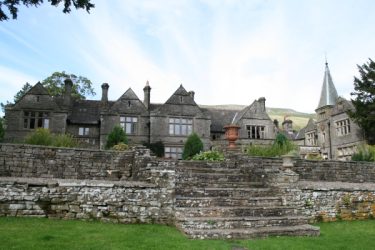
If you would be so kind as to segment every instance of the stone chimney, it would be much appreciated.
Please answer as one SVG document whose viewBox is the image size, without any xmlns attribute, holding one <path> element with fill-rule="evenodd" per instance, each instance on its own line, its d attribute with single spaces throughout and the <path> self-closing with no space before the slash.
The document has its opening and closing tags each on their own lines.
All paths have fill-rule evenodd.
<svg viewBox="0 0 375 250">
<path fill-rule="evenodd" d="M 266 112 L 265 101 L 266 101 L 265 97 L 260 97 L 258 100 L 258 101 L 260 104 L 261 110 L 262 112 Z"/>
<path fill-rule="evenodd" d="M 144 93 L 144 105 L 145 105 L 147 110 L 149 109 L 150 103 L 150 97 L 151 87 L 149 85 L 149 80 L 148 82 L 147 80 L 146 85 L 143 89 Z"/>
<path fill-rule="evenodd" d="M 192 99 L 194 100 L 195 92 L 194 91 L 190 91 L 188 92 Z"/>
<path fill-rule="evenodd" d="M 70 79 L 65 79 L 64 82 L 65 85 L 64 100 L 63 102 L 65 106 L 69 106 L 71 102 L 71 95 L 73 84 L 72 80 Z"/>
<path fill-rule="evenodd" d="M 101 101 L 103 105 L 107 105 L 108 103 L 108 94 L 109 84 L 107 83 L 103 83 L 101 86 L 102 90 L 102 94 Z"/>
</svg>

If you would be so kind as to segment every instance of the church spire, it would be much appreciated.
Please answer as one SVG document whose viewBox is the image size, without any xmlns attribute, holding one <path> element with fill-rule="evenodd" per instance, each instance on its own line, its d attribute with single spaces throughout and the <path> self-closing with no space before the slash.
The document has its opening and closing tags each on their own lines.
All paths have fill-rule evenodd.
<svg viewBox="0 0 375 250">
<path fill-rule="evenodd" d="M 321 91 L 320 99 L 317 110 L 325 106 L 332 105 L 334 105 L 338 96 L 336 89 L 333 83 L 331 75 L 329 69 L 327 60 L 326 59 L 325 66 L 325 71 L 323 83 Z"/>
</svg>

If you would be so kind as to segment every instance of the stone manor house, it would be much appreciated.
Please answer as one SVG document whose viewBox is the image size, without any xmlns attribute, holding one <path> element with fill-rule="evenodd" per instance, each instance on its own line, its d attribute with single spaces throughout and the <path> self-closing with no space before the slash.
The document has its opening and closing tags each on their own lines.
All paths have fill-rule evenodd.
<svg viewBox="0 0 375 250">
<path fill-rule="evenodd" d="M 5 113 L 7 124 L 5 141 L 10 142 L 21 141 L 31 131 L 39 127 L 48 128 L 54 133 L 70 133 L 88 147 L 95 148 L 104 148 L 107 136 L 116 124 L 121 126 L 126 133 L 130 144 L 154 143 L 161 141 L 165 147 L 165 157 L 181 158 L 183 146 L 189 134 L 195 132 L 202 139 L 205 149 L 224 144 L 224 126 L 233 123 L 240 126 L 238 144 L 244 145 L 251 144 L 271 144 L 278 132 L 285 132 L 292 124 L 286 124 L 285 129 L 278 129 L 267 114 L 265 104 L 266 99 L 262 97 L 240 111 L 236 110 L 224 110 L 200 107 L 194 100 L 194 91 L 188 91 L 181 85 L 164 104 L 150 104 L 151 88 L 148 82 L 144 88 L 144 97 L 142 102 L 131 88 L 115 101 L 108 100 L 109 84 L 102 84 L 102 95 L 101 100 L 75 100 L 71 95 L 73 82 L 69 78 L 65 82 L 65 92 L 63 96 L 51 97 L 41 83 L 35 84 L 16 104 L 6 106 Z M 321 153 L 325 158 L 340 159 L 346 159 L 353 153 L 357 145 L 363 141 L 360 129 L 347 115 L 346 111 L 353 108 L 350 102 L 338 96 L 330 75 L 327 63 L 319 104 L 316 112 L 318 117 L 317 121 L 310 120 L 308 125 L 290 138 L 296 141 L 305 152 Z"/>
</svg>

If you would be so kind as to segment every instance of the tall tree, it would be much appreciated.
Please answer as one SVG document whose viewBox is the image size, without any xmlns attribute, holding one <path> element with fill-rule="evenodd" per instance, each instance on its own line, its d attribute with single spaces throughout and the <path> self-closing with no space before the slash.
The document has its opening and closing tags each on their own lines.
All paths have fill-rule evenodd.
<svg viewBox="0 0 375 250">
<path fill-rule="evenodd" d="M 60 72 L 54 72 L 53 74 L 42 81 L 42 84 L 47 90 L 51 96 L 62 96 L 65 90 L 64 83 L 65 79 L 69 78 L 73 81 L 72 94 L 73 98 L 82 99 L 86 99 L 86 96 L 93 96 L 96 94 L 92 86 L 92 82 L 88 78 L 81 76 L 77 76 L 73 74 L 69 74 L 64 71 Z M 25 83 L 21 90 L 17 92 L 17 93 L 14 97 L 13 102 L 16 103 L 25 93 L 29 91 L 32 87 L 29 83 Z M 11 104 L 11 102 L 7 101 L 6 104 L 0 103 L 3 113 L 6 105 Z"/>
<path fill-rule="evenodd" d="M 0 21 L 8 20 L 9 19 L 9 15 L 11 15 L 12 19 L 17 19 L 18 10 L 18 6 L 22 4 L 28 7 L 32 6 L 37 7 L 44 2 L 42 1 L 44 0 L 0 0 Z M 57 6 L 61 3 L 63 3 L 64 7 L 63 9 L 63 13 L 70 13 L 71 9 L 72 6 L 77 9 L 85 9 L 89 13 L 90 9 L 95 7 L 95 5 L 90 2 L 92 0 L 48 0 L 49 3 L 53 6 Z M 4 9 L 8 9 L 8 14 L 4 12 L 3 8 L 1 7 L 4 7 Z"/>
<path fill-rule="evenodd" d="M 374 145 L 375 143 L 375 62 L 369 58 L 369 61 L 361 66 L 357 65 L 360 75 L 359 77 L 354 77 L 354 89 L 355 91 L 350 94 L 355 98 L 351 100 L 354 106 L 355 110 L 349 112 L 350 117 L 356 121 L 359 126 L 363 129 L 364 133 L 366 139 L 369 144 Z"/>
<path fill-rule="evenodd" d="M 64 80 L 68 78 L 72 80 L 73 84 L 72 93 L 72 97 L 85 100 L 86 96 L 92 95 L 92 96 L 96 94 L 92 86 L 92 82 L 88 78 L 81 76 L 77 76 L 73 74 L 69 74 L 64 71 L 60 72 L 55 72 L 50 76 L 45 79 L 41 82 L 42 84 L 48 91 L 51 96 L 61 96 L 64 92 Z"/>
</svg>

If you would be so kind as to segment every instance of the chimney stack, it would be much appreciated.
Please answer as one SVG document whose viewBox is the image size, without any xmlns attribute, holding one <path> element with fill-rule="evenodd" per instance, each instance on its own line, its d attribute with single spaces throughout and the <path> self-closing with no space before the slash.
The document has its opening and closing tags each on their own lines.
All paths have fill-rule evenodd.
<svg viewBox="0 0 375 250">
<path fill-rule="evenodd" d="M 143 89 L 144 93 L 144 104 L 147 110 L 149 110 L 150 102 L 150 97 L 151 87 L 149 85 L 149 80 L 148 82 L 147 80 L 146 85 Z"/>
<path fill-rule="evenodd" d="M 101 100 L 102 104 L 106 105 L 107 103 L 108 105 L 108 93 L 109 85 L 108 83 L 104 83 L 101 85 L 102 91 L 102 96 Z"/>
<path fill-rule="evenodd" d="M 71 95 L 73 84 L 72 80 L 70 79 L 65 79 L 64 82 L 65 86 L 64 101 L 65 102 L 63 102 L 65 106 L 69 106 L 71 102 Z"/>
<path fill-rule="evenodd" d="M 194 100 L 195 92 L 194 91 L 190 91 L 188 92 L 192 99 Z"/>
<path fill-rule="evenodd" d="M 266 101 L 265 97 L 260 97 L 258 100 L 259 104 L 260 102 L 261 111 L 264 112 L 266 111 L 265 102 Z"/>
</svg>

